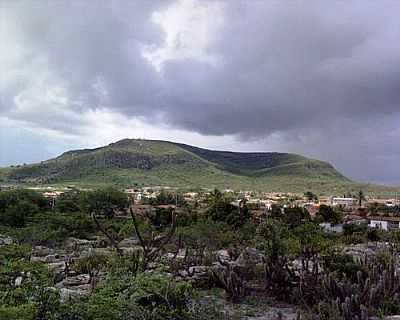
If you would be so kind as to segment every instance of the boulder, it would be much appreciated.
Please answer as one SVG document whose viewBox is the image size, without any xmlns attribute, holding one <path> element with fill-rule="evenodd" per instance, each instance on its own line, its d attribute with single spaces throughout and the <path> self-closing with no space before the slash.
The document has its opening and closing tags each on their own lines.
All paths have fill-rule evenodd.
<svg viewBox="0 0 400 320">
<path fill-rule="evenodd" d="M 79 274 L 81 275 L 67 277 L 61 282 L 57 284 L 57 287 L 62 288 L 67 288 L 76 287 L 89 284 L 90 282 L 90 276 L 87 274 Z"/>
<path fill-rule="evenodd" d="M 70 251 L 78 251 L 89 250 L 87 249 L 92 248 L 96 247 L 97 240 L 91 240 L 74 238 L 70 237 L 65 240 L 64 245 L 65 248 Z"/>
<path fill-rule="evenodd" d="M 248 247 L 243 250 L 236 261 L 235 260 L 235 264 L 242 266 L 255 266 L 259 264 L 262 264 L 265 258 L 265 255 L 264 255 L 256 249 L 254 248 L 250 248 Z"/>
<path fill-rule="evenodd" d="M 219 250 L 217 251 L 216 252 L 216 257 L 217 261 L 221 261 L 225 263 L 227 263 L 231 261 L 230 254 L 229 256 L 228 250 Z"/>
<path fill-rule="evenodd" d="M 139 245 L 139 240 L 135 238 L 125 238 L 127 239 L 123 239 L 119 244 L 119 247 L 123 248 L 127 248 L 136 247 Z"/>
<path fill-rule="evenodd" d="M 14 281 L 14 285 L 17 287 L 21 286 L 23 279 L 23 277 L 22 276 L 18 276 Z"/>
<path fill-rule="evenodd" d="M 49 248 L 45 246 L 34 246 L 32 250 L 32 255 L 36 256 L 37 257 L 44 257 L 49 255 L 54 254 L 54 249 Z"/>
<path fill-rule="evenodd" d="M 60 291 L 60 301 L 63 303 L 70 301 L 68 300 L 78 299 L 83 296 L 88 295 L 90 292 L 90 286 L 86 285 L 84 286 L 78 287 L 72 288 L 74 289 L 68 288 L 61 288 Z"/>
<path fill-rule="evenodd" d="M 44 262 L 49 263 L 53 263 L 63 261 L 63 257 L 59 256 L 61 255 L 56 254 L 52 254 L 50 255 L 46 255 L 48 256 L 44 257 Z"/>
<path fill-rule="evenodd" d="M 54 273 L 58 274 L 63 272 L 65 268 L 65 262 L 63 261 L 57 261 L 59 262 L 48 263 L 47 265 L 50 270 L 54 271 Z"/>
<path fill-rule="evenodd" d="M 11 237 L 4 235 L 0 235 L 0 246 L 8 245 L 13 244 L 13 239 Z"/>
</svg>

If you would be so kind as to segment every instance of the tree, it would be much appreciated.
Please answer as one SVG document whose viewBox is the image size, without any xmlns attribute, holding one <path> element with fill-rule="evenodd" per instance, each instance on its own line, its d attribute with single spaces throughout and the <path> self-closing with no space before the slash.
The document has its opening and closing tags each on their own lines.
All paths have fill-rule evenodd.
<svg viewBox="0 0 400 320">
<path fill-rule="evenodd" d="M 14 227 L 25 227 L 26 218 L 31 217 L 35 214 L 38 213 L 40 208 L 44 208 L 46 206 L 46 202 L 44 198 L 39 194 L 35 192 L 31 192 L 30 190 L 14 190 L 0 193 L 0 223 L 2 223 Z"/>
<path fill-rule="evenodd" d="M 26 218 L 34 215 L 38 211 L 37 207 L 33 204 L 27 201 L 23 200 L 14 205 L 7 208 L 0 218 L 4 224 L 14 227 L 25 227 Z"/>
<path fill-rule="evenodd" d="M 325 205 L 321 205 L 318 212 L 317 216 L 321 217 L 324 222 L 329 222 L 333 224 L 337 224 L 341 222 L 342 220 L 342 212 L 338 210 L 334 210 L 332 207 Z"/>
<path fill-rule="evenodd" d="M 141 263 L 142 270 L 145 271 L 149 264 L 153 262 L 159 258 L 166 245 L 169 244 L 175 233 L 176 229 L 176 216 L 174 212 L 172 212 L 171 222 L 171 226 L 169 230 L 163 235 L 156 238 L 154 232 L 151 233 L 150 237 L 145 238 L 141 232 L 134 212 L 130 208 L 130 212 L 136 235 L 142 248 L 142 255 L 143 255 Z"/>
<path fill-rule="evenodd" d="M 304 195 L 307 199 L 309 201 L 314 201 L 318 200 L 318 199 L 317 195 L 310 191 L 308 191 L 304 193 Z"/>
<path fill-rule="evenodd" d="M 101 215 L 106 218 L 110 219 L 114 216 L 117 211 L 121 211 L 127 209 L 129 203 L 127 195 L 120 191 L 113 188 L 106 188 L 88 192 L 82 194 L 80 203 L 82 208 L 84 212 L 97 216 Z"/>
<path fill-rule="evenodd" d="M 290 251 L 290 233 L 285 223 L 279 220 L 273 219 L 268 219 L 268 221 L 260 226 L 257 232 L 260 237 L 260 243 L 262 243 L 266 254 L 268 258 L 272 261 L 276 261 L 279 257 L 288 256 Z"/>
<path fill-rule="evenodd" d="M 276 219 L 282 219 L 283 215 L 282 212 L 283 210 L 281 206 L 274 204 L 271 207 L 270 213 L 270 217 Z"/>
<path fill-rule="evenodd" d="M 30 203 L 36 207 L 38 211 L 40 210 L 44 210 L 48 209 L 49 205 L 49 201 L 39 193 L 35 191 L 26 189 L 18 189 L 14 190 L 0 192 L 0 213 L 3 212 L 8 208 L 17 205 L 19 202 L 24 201 Z"/>
<path fill-rule="evenodd" d="M 79 202 L 79 200 L 81 196 L 80 192 L 78 190 L 74 190 L 72 191 L 66 192 L 60 195 L 56 200 L 55 205 L 55 209 L 59 212 L 65 213 L 78 212 L 80 211 Z"/>
<path fill-rule="evenodd" d="M 228 224 L 237 228 L 246 223 L 250 217 L 250 212 L 247 207 L 244 200 L 239 201 L 238 205 L 234 205 L 231 198 L 224 195 L 219 190 L 215 189 L 208 198 L 208 208 L 206 214 L 208 217 L 215 221 L 225 222 Z"/>
<path fill-rule="evenodd" d="M 291 208 L 285 208 L 284 210 L 284 214 L 283 219 L 291 229 L 296 227 L 302 224 L 305 220 L 309 220 L 310 217 L 308 212 L 304 208 L 298 207 L 295 207 Z"/>
<path fill-rule="evenodd" d="M 109 240 L 111 244 L 117 251 L 120 255 L 122 253 L 118 246 L 118 242 L 115 236 L 109 231 L 115 231 L 113 226 L 107 228 L 100 222 L 99 217 L 102 216 L 110 221 L 115 216 L 116 211 L 125 211 L 129 205 L 128 197 L 124 193 L 112 188 L 106 188 L 84 193 L 82 194 L 80 202 L 83 211 L 90 214 L 99 231 L 103 233 Z"/>
<path fill-rule="evenodd" d="M 362 206 L 362 201 L 365 201 L 366 199 L 364 194 L 362 190 L 361 189 L 358 193 L 357 197 L 358 201 L 359 208 L 360 207 Z"/>
</svg>

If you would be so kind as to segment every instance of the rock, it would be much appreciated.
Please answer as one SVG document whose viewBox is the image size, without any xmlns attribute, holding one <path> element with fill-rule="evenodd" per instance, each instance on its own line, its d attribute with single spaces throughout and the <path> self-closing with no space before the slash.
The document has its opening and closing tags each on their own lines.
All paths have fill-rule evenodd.
<svg viewBox="0 0 400 320">
<path fill-rule="evenodd" d="M 80 286 L 89 284 L 90 282 L 90 276 L 87 274 L 82 274 L 75 276 L 67 277 L 61 282 L 57 284 L 57 287 L 62 288 L 68 288 Z"/>
<path fill-rule="evenodd" d="M 30 260 L 33 262 L 44 262 L 45 258 L 46 257 L 35 256 L 31 256 Z"/>
<path fill-rule="evenodd" d="M 32 254 L 37 257 L 44 257 L 49 255 L 54 254 L 54 250 L 50 248 L 43 246 L 35 246 L 32 250 Z"/>
<path fill-rule="evenodd" d="M 189 273 L 185 270 L 181 270 L 179 271 L 178 272 L 179 276 L 184 279 L 189 277 Z"/>
<path fill-rule="evenodd" d="M 225 263 L 226 262 L 230 262 L 231 260 L 230 256 L 228 252 L 228 250 L 220 250 L 216 251 L 216 256 L 217 260 L 220 260 Z"/>
<path fill-rule="evenodd" d="M 115 249 L 111 247 L 106 247 L 108 248 L 96 248 L 92 250 L 92 254 L 97 255 L 111 255 L 114 251 L 115 253 Z"/>
<path fill-rule="evenodd" d="M 206 283 L 209 279 L 210 275 L 209 270 L 210 272 L 210 267 L 206 266 L 194 266 L 189 268 L 188 277 L 187 279 L 196 283 L 196 285 L 200 285 L 206 281 Z"/>
<path fill-rule="evenodd" d="M 21 286 L 23 278 L 22 276 L 18 276 L 15 280 L 14 283 L 15 286 L 17 287 Z"/>
<path fill-rule="evenodd" d="M 184 249 L 180 249 L 176 255 L 176 252 L 168 252 L 162 256 L 168 260 L 174 259 L 178 261 L 181 261 L 185 259 L 186 254 L 186 250 Z M 142 247 L 137 247 L 141 250 L 142 250 Z"/>
<path fill-rule="evenodd" d="M 70 301 L 68 300 L 78 299 L 78 298 L 89 294 L 90 292 L 90 286 L 86 285 L 85 286 L 73 288 L 74 289 L 66 288 L 61 288 L 60 291 L 60 301 L 63 303 Z"/>
<path fill-rule="evenodd" d="M 243 250 L 236 261 L 235 260 L 235 264 L 243 266 L 251 265 L 254 266 L 263 263 L 265 256 L 256 249 L 247 247 Z"/>
<path fill-rule="evenodd" d="M 50 254 L 52 255 L 48 255 L 44 258 L 44 262 L 49 263 L 53 263 L 58 262 L 63 258 L 59 256 L 61 255 L 55 254 Z"/>
<path fill-rule="evenodd" d="M 189 273 L 192 274 L 199 274 L 208 273 L 209 269 L 209 267 L 207 266 L 194 266 L 189 268 Z"/>
<path fill-rule="evenodd" d="M 11 237 L 3 235 L 0 235 L 0 246 L 9 245 L 13 244 L 13 239 Z"/>
<path fill-rule="evenodd" d="M 347 246 L 343 249 L 342 253 L 350 255 L 357 259 L 364 258 L 365 256 L 370 257 L 374 256 L 379 252 L 388 248 L 388 243 L 380 242 L 376 243 L 364 243 Z"/>
<path fill-rule="evenodd" d="M 63 272 L 65 268 L 65 264 L 64 261 L 58 261 L 60 262 L 48 263 L 48 265 L 49 269 L 53 270 L 55 273 L 59 273 Z"/>
<path fill-rule="evenodd" d="M 252 320 L 294 320 L 297 318 L 297 314 L 294 310 L 290 309 L 286 309 L 270 308 L 273 309 L 267 312 L 266 311 L 263 315 L 251 316 L 246 317 L 243 319 Z"/>
<path fill-rule="evenodd" d="M 67 238 L 64 243 L 64 247 L 68 250 L 77 251 L 89 250 L 87 249 L 92 248 L 96 247 L 96 240 L 92 240 L 92 241 L 85 239 L 71 238 Z"/>
<path fill-rule="evenodd" d="M 123 254 L 130 254 L 143 251 L 142 247 L 134 246 L 136 247 L 121 247 L 120 249 L 122 250 Z"/>
<path fill-rule="evenodd" d="M 109 247 L 105 248 L 90 248 L 79 253 L 78 259 L 80 258 L 84 258 L 95 255 L 110 255 L 115 251 L 112 247 Z"/>
<path fill-rule="evenodd" d="M 119 247 L 123 248 L 127 248 L 136 247 L 140 244 L 139 243 L 138 239 L 134 238 L 125 238 L 127 239 L 123 239 L 119 244 Z"/>
</svg>

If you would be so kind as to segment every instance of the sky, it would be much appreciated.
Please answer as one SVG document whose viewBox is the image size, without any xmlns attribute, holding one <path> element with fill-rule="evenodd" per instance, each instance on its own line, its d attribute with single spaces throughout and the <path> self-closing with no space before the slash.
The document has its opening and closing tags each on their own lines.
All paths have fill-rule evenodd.
<svg viewBox="0 0 400 320">
<path fill-rule="evenodd" d="M 213 149 L 240 151 L 275 151 L 296 153 L 331 162 L 340 172 L 355 180 L 400 186 L 400 0 L 371 1 L 255 0 L 142 0 L 128 1 L 0 0 L 0 166 L 41 161 L 71 149 L 101 146 L 125 138 L 140 138 L 170 140 Z"/>
</svg>

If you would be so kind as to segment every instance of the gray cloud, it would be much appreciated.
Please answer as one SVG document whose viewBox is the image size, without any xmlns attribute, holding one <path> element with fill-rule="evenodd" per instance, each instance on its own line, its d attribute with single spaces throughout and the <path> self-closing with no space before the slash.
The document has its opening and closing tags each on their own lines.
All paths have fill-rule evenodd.
<svg viewBox="0 0 400 320">
<path fill-rule="evenodd" d="M 131 2 L 109 1 L 76 2 L 64 1 L 35 2 L 31 1 L 4 1 L 0 17 L 6 42 L 1 45 L 0 62 L 5 73 L 0 80 L 1 90 L 0 115 L 71 134 L 79 134 L 79 128 L 88 124 L 78 116 L 80 112 L 105 108 L 114 112 L 207 135 L 235 135 L 242 146 L 247 140 L 260 141 L 258 146 L 269 149 L 262 141 L 267 136 L 278 136 L 283 150 L 299 152 L 332 161 L 352 177 L 376 180 L 400 181 L 396 165 L 400 158 L 397 148 L 400 92 L 400 25 L 398 17 L 400 2 L 394 0 L 377 2 L 353 1 L 342 2 L 300 1 L 287 2 L 269 1 L 210 1 L 199 1 L 196 11 L 209 6 L 209 15 L 200 27 L 194 19 L 186 33 L 176 34 L 175 53 L 185 49 L 185 40 L 193 36 L 192 31 L 207 27 L 211 30 L 206 42 L 196 55 L 169 54 L 162 60 L 160 73 L 143 55 L 143 47 L 154 52 L 166 46 L 168 34 L 150 18 L 156 11 L 161 12 L 173 5 L 173 1 L 135 1 Z M 221 23 L 212 14 L 216 6 Z M 39 110 L 47 111 L 45 117 Z"/>
</svg>

